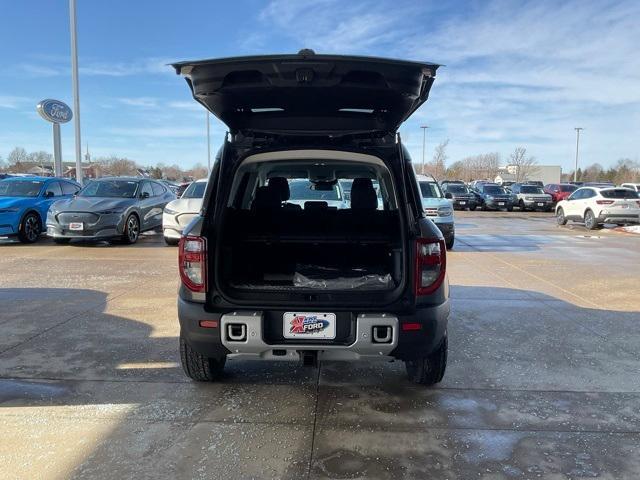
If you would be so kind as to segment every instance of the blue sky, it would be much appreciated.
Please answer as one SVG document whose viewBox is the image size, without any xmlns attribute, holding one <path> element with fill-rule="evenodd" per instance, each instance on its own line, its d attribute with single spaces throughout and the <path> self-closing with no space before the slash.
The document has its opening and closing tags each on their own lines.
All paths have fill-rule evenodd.
<svg viewBox="0 0 640 480">
<path fill-rule="evenodd" d="M 200 0 L 118 0 L 100 1 L 78 0 L 78 27 L 83 151 L 87 142 L 93 156 L 114 155 L 127 156 L 143 164 L 176 163 L 189 166 L 197 162 L 206 163 L 205 111 L 191 99 L 186 83 L 165 64 L 173 61 L 264 53 L 293 53 L 306 46 L 320 53 L 362 54 L 430 61 L 447 65 L 439 70 L 429 101 L 400 129 L 415 161 L 421 158 L 422 136 L 419 125 L 428 123 L 427 159 L 437 143 L 449 138 L 449 163 L 468 155 L 497 151 L 505 158 L 517 146 L 523 146 L 543 164 L 559 164 L 570 171 L 575 153 L 575 126 L 585 127 L 581 141 L 581 164 L 611 164 L 621 157 L 640 158 L 640 1 L 536 2 L 492 1 L 462 2 L 329 0 L 303 1 L 285 0 L 220 2 Z M 2 1 L 0 93 L 0 156 L 5 157 L 14 146 L 51 151 L 51 128 L 34 110 L 38 100 L 55 97 L 71 104 L 68 13 L 67 0 Z M 73 160 L 73 126 L 63 125 L 63 158 Z M 212 148 L 218 148 L 225 126 L 212 117 Z"/>
</svg>

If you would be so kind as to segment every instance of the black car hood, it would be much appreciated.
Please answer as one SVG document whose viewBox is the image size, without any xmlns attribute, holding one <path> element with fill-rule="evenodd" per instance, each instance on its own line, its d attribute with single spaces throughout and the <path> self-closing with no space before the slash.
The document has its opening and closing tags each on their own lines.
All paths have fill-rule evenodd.
<svg viewBox="0 0 640 480">
<path fill-rule="evenodd" d="M 110 210 L 124 210 L 137 202 L 137 198 L 124 198 L 102 197 L 88 197 L 76 196 L 76 197 L 56 202 L 55 207 L 59 212 L 69 211 L 78 212 L 100 212 Z"/>
<path fill-rule="evenodd" d="M 252 56 L 173 63 L 177 73 L 184 76 L 192 91 L 194 98 L 220 119 L 233 131 L 249 130 L 282 133 L 303 133 L 307 134 L 330 133 L 340 134 L 377 131 L 394 132 L 427 98 L 434 79 L 438 64 L 403 61 L 379 58 L 330 55 L 317 55 L 310 51 L 303 51 L 295 55 Z"/>
</svg>

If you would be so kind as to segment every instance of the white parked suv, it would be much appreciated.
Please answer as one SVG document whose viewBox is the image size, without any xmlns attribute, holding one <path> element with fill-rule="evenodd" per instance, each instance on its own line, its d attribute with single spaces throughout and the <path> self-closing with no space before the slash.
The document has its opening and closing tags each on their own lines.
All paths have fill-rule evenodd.
<svg viewBox="0 0 640 480">
<path fill-rule="evenodd" d="M 640 183 L 623 183 L 621 186 L 621 187 L 630 189 L 637 192 L 640 192 Z"/>
<path fill-rule="evenodd" d="M 559 202 L 556 207 L 556 217 L 559 225 L 565 225 L 569 220 L 586 224 L 586 228 L 593 230 L 605 223 L 617 224 L 640 223 L 640 197 L 638 193 L 627 188 L 603 187 L 584 187 L 576 190 L 566 199 Z"/>
<path fill-rule="evenodd" d="M 183 230 L 200 211 L 202 207 L 203 199 L 207 184 L 207 179 L 201 179 L 191 183 L 184 192 L 180 198 L 170 202 L 165 206 L 163 214 L 163 231 L 165 242 L 169 245 L 178 245 Z"/>
</svg>

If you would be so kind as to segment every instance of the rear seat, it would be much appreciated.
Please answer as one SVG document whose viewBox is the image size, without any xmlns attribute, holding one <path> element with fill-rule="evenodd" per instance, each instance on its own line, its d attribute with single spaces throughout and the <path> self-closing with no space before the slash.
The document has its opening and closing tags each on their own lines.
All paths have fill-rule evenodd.
<svg viewBox="0 0 640 480">
<path fill-rule="evenodd" d="M 351 193 L 351 208 L 340 210 L 326 208 L 326 202 L 306 202 L 304 210 L 297 205 L 281 203 L 288 195 L 283 194 L 281 182 L 274 177 L 269 182 L 268 186 L 258 188 L 251 210 L 235 210 L 228 212 L 227 221 L 231 223 L 226 231 L 231 232 L 235 241 L 268 242 L 291 242 L 302 241 L 324 243 L 343 243 L 360 242 L 369 243 L 388 242 L 397 236 L 399 225 L 396 211 L 385 211 L 377 210 L 377 195 L 369 178 L 355 178 Z"/>
</svg>

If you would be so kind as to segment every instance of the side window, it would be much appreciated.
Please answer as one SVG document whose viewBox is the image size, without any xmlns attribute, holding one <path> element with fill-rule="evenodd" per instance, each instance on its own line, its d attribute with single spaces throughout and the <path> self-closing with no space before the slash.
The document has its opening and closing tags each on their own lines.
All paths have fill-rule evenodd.
<svg viewBox="0 0 640 480">
<path fill-rule="evenodd" d="M 62 190 L 62 189 L 59 182 L 55 181 L 54 182 L 50 182 L 47 186 L 45 192 L 45 196 L 50 196 L 52 192 L 54 197 L 61 196 L 63 195 Z"/>
<path fill-rule="evenodd" d="M 152 188 L 154 196 L 160 196 L 164 194 L 166 190 L 163 186 L 156 182 L 152 182 Z"/>
<path fill-rule="evenodd" d="M 63 194 L 66 195 L 73 195 L 79 191 L 79 187 L 71 183 L 67 182 L 61 182 Z"/>
<path fill-rule="evenodd" d="M 569 200 L 576 200 L 581 199 L 584 192 L 584 190 L 577 190 L 573 193 L 572 193 L 568 199 Z"/>
<path fill-rule="evenodd" d="M 591 189 L 588 189 L 584 191 L 582 198 L 585 199 L 591 198 L 595 196 L 596 195 L 595 191 Z"/>
<path fill-rule="evenodd" d="M 142 186 L 141 193 L 143 194 L 147 193 L 149 197 L 152 197 L 153 195 L 153 190 L 149 181 L 144 181 Z"/>
</svg>

